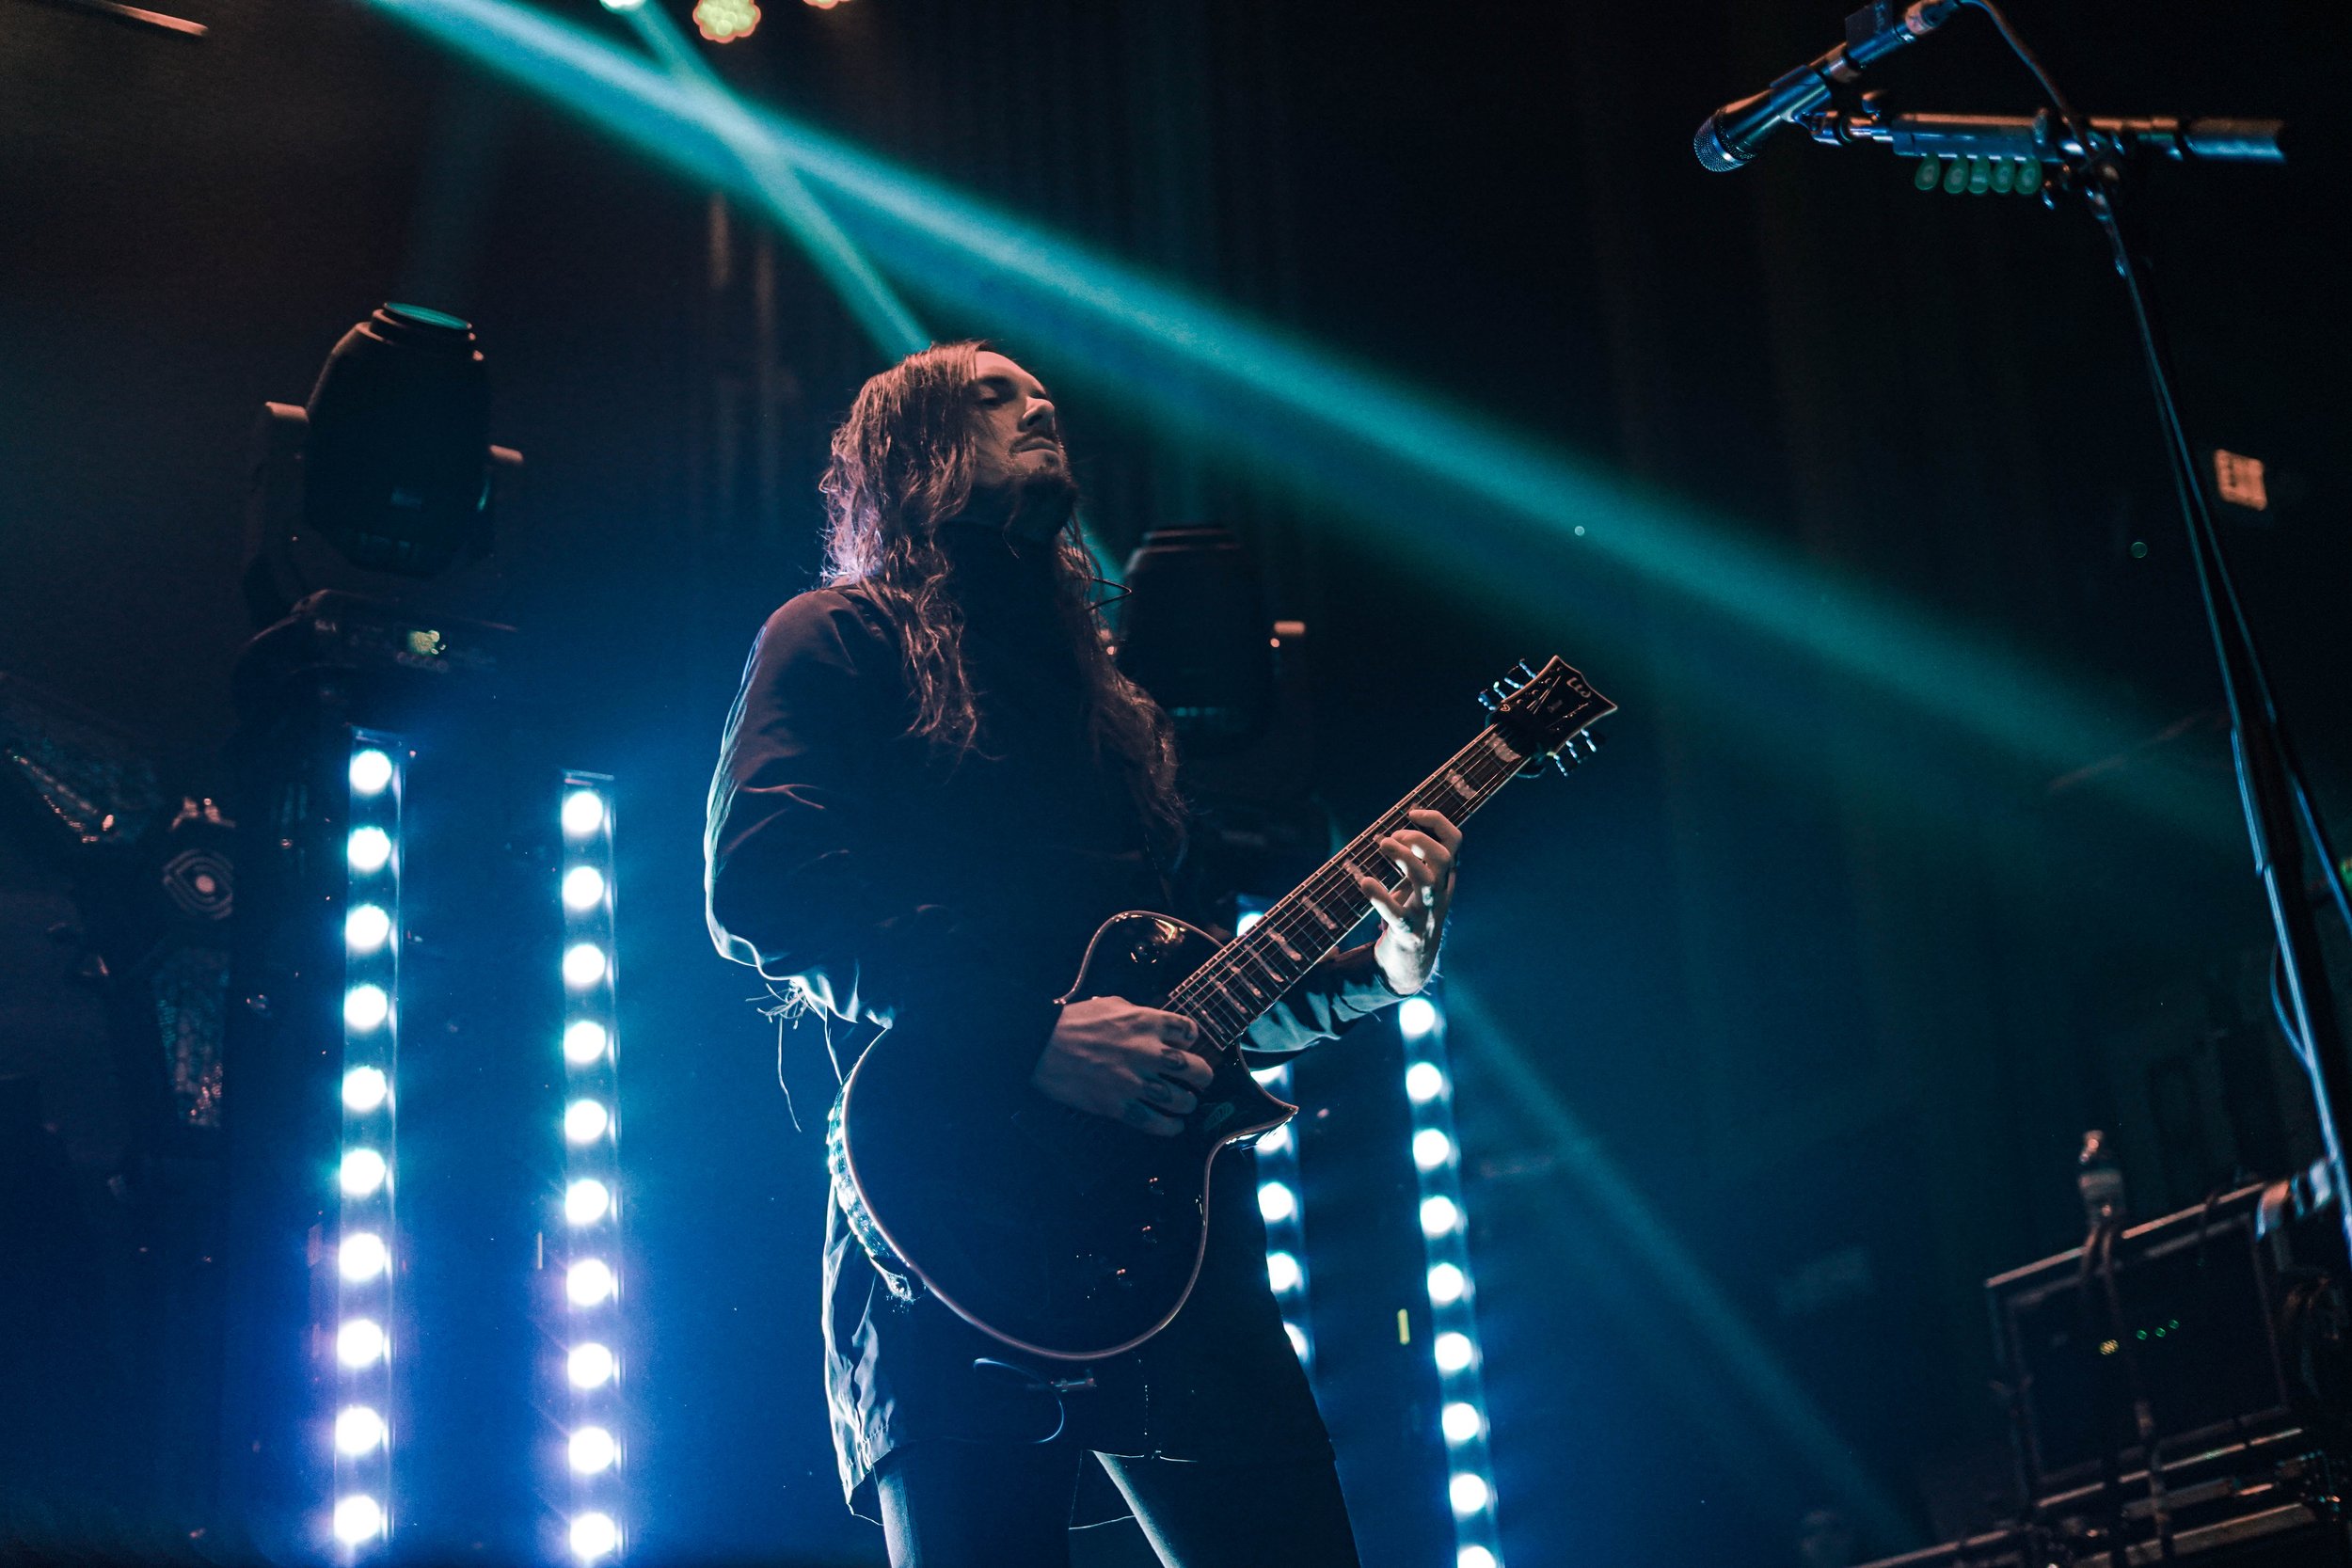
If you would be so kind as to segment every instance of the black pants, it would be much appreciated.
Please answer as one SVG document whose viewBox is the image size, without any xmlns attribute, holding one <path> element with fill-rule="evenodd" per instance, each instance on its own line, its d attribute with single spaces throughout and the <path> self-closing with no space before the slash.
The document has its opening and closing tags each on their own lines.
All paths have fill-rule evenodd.
<svg viewBox="0 0 2352 1568">
<path fill-rule="evenodd" d="M 909 1445 L 891 1453 L 876 1477 L 892 1568 L 1068 1568 L 1068 1522 L 1081 1466 L 1098 1458 L 1072 1444 L 1002 1445 L 941 1440 Z M 1167 1568 L 1356 1568 L 1359 1561 L 1333 1464 L 1328 1456 L 1271 1463 L 1200 1463 L 1098 1456 L 1123 1494 Z"/>
</svg>

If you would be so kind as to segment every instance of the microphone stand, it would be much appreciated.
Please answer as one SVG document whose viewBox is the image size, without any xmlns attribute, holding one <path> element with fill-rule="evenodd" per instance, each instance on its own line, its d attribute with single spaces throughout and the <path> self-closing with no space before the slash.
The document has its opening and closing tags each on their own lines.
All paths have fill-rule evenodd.
<svg viewBox="0 0 2352 1568">
<path fill-rule="evenodd" d="M 2107 240 L 2131 309 L 2182 515 L 2231 723 L 2233 756 L 2256 872 L 2264 886 L 2284 974 L 2291 1045 L 2306 1070 L 2341 1227 L 2352 1251 L 2352 1189 L 2347 1188 L 2342 1109 L 2352 1106 L 2352 1067 L 2322 953 L 2317 920 L 2301 881 L 2305 844 L 2317 852 L 2337 910 L 2352 935 L 2352 909 L 2337 857 L 2275 704 L 2253 628 L 2235 586 L 2173 389 L 2175 382 L 2167 339 L 2148 290 L 2146 261 L 2126 230 L 2126 166 L 2133 155 L 2233 162 L 2281 163 L 2282 122 L 2273 120 L 2088 119 L 2075 116 L 2031 54 L 1994 6 L 1976 0 L 2039 82 L 2057 111 L 2027 118 L 1880 114 L 1881 93 L 1865 95 L 1860 110 L 1828 109 L 1797 121 L 1828 146 L 1881 142 L 1901 156 L 1967 160 L 1974 179 L 1968 189 L 2036 189 L 2054 210 L 2058 193 L 2078 195 Z"/>
</svg>

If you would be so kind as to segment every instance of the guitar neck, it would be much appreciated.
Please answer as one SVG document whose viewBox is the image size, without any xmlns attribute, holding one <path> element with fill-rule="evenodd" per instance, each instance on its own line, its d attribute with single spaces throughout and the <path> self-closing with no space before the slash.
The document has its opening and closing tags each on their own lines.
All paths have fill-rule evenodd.
<svg viewBox="0 0 2352 1568">
<path fill-rule="evenodd" d="M 1357 883 L 1360 876 L 1392 886 L 1399 872 L 1377 847 L 1377 840 L 1406 826 L 1410 810 L 1434 810 L 1461 825 L 1519 770 L 1529 755 L 1513 748 L 1498 726 L 1489 726 L 1341 849 L 1338 853 L 1174 989 L 1164 1006 L 1193 1019 L 1209 1040 L 1221 1047 L 1232 1044 L 1372 910 Z"/>
</svg>

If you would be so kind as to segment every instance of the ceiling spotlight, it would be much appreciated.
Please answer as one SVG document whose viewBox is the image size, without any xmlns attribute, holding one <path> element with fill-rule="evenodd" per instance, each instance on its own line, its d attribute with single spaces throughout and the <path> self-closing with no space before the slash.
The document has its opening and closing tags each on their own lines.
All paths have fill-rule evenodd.
<svg viewBox="0 0 2352 1568">
<path fill-rule="evenodd" d="M 692 10 L 692 18 L 702 37 L 710 42 L 726 43 L 750 36 L 757 28 L 762 13 L 754 0 L 698 0 Z"/>
</svg>

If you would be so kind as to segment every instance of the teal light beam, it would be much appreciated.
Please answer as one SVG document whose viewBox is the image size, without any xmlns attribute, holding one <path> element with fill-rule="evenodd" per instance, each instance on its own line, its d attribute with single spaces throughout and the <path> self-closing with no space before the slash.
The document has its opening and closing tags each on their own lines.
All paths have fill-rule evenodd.
<svg viewBox="0 0 2352 1568">
<path fill-rule="evenodd" d="M 1528 1117 L 1592 1215 L 1612 1232 L 1724 1369 L 1727 1375 L 1876 1540 L 1900 1550 L 1915 1543 L 1916 1530 L 1905 1513 L 1747 1323 L 1706 1268 L 1671 1231 L 1506 1030 L 1458 979 L 1450 982 L 1445 995 L 1450 1015 L 1476 1038 L 1478 1063 L 1496 1077 L 1510 1106 Z"/>
<path fill-rule="evenodd" d="M 775 140 L 759 127 L 659 3 L 640 4 L 624 13 L 634 31 L 687 90 L 701 120 L 724 142 L 771 214 L 791 233 L 876 348 L 894 360 L 925 346 L 930 340 L 903 301 L 807 189 Z"/>
<path fill-rule="evenodd" d="M 773 213 L 830 282 L 875 346 L 893 360 L 927 346 L 932 340 L 887 281 L 814 198 L 771 138 L 759 135 L 736 99 L 659 4 L 644 4 L 624 13 L 640 37 L 677 78 L 695 86 L 740 159 L 744 172 L 755 182 Z M 1123 567 L 1108 551 L 1082 510 L 1077 528 L 1101 577 L 1114 585 L 1123 582 Z"/>
<path fill-rule="evenodd" d="M 578 28 L 501 0 L 375 0 L 446 43 L 542 92 L 661 161 L 776 208 L 739 149 L 755 146 L 831 198 L 843 230 L 899 278 L 1003 322 L 1021 321 L 1114 378 L 1123 392 L 1280 470 L 1306 490 L 1338 498 L 1390 525 L 1380 542 L 1420 564 L 1454 571 L 1484 593 L 1557 615 L 1568 595 L 1561 587 L 1605 562 L 1914 705 L 1984 744 L 2055 774 L 2070 771 L 2147 727 L 1983 637 L 1946 625 L 1928 609 L 1792 555 L 1673 499 L 1627 483 L 1381 375 L 1311 348 L 775 113 L 675 80 Z M 2136 772 L 2113 782 L 2141 807 L 2176 823 L 2208 829 L 2200 805 Z M 1629 615 L 1585 594 L 1579 615 Z"/>
</svg>

